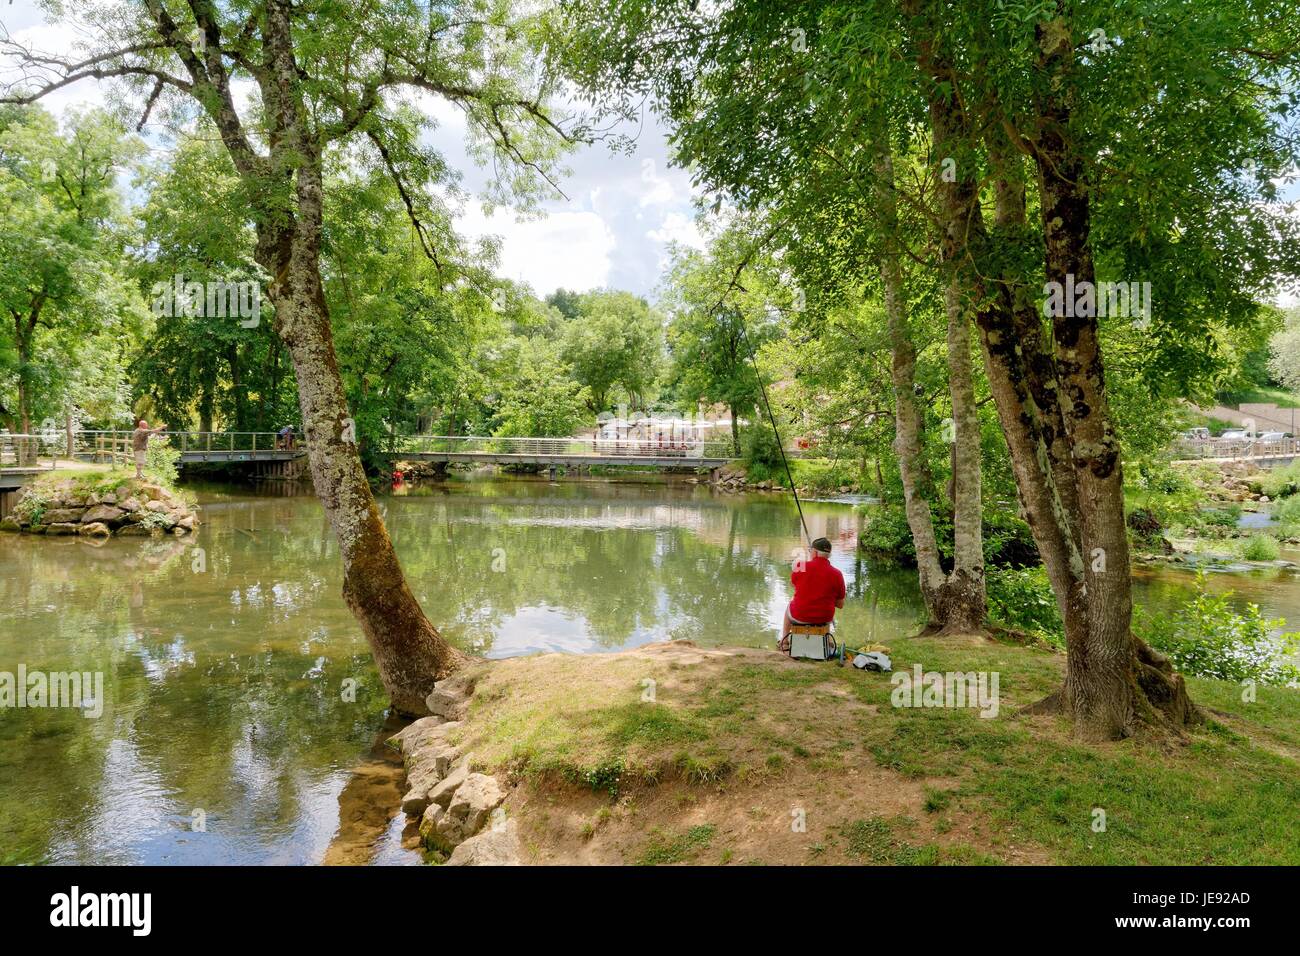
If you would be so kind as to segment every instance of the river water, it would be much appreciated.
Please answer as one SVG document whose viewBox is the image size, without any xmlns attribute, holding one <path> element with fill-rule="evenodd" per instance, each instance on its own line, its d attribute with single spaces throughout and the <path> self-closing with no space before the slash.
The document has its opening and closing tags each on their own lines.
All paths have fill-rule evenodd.
<svg viewBox="0 0 1300 956">
<path fill-rule="evenodd" d="M 0 536 L 0 671 L 102 673 L 101 717 L 89 718 L 76 709 L 0 709 L 0 862 L 219 863 L 418 862 L 411 834 L 396 811 L 399 770 L 379 745 L 387 734 L 382 691 L 362 636 L 342 600 L 337 550 L 317 501 L 297 485 L 269 483 L 261 488 L 198 487 L 203 523 L 195 539 L 89 541 Z M 667 639 L 759 646 L 772 644 L 788 592 L 789 558 L 800 541 L 794 502 L 782 495 L 726 495 L 681 481 L 472 479 L 413 487 L 383 499 L 386 520 L 413 590 L 433 619 L 459 647 L 491 658 L 551 651 L 600 653 Z M 829 537 L 850 590 L 839 632 L 853 644 L 887 639 L 915 628 L 922 615 L 913 572 L 868 566 L 856 553 L 859 516 L 845 503 L 805 504 L 810 533 Z M 1213 576 L 1212 587 L 1232 587 L 1271 615 L 1300 620 L 1300 591 L 1289 572 Z M 1138 569 L 1138 602 L 1160 610 L 1186 600 L 1191 573 Z"/>
</svg>

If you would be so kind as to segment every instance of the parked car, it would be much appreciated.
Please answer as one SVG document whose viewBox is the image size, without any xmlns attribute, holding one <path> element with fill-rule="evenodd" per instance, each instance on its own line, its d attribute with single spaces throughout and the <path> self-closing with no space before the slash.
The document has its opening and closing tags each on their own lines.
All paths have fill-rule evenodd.
<svg viewBox="0 0 1300 956">
<path fill-rule="evenodd" d="M 1225 430 L 1219 437 L 1219 441 L 1247 441 L 1253 439 L 1255 434 L 1246 429 L 1237 428 Z"/>
<path fill-rule="evenodd" d="M 1291 436 L 1287 433 L 1280 431 L 1269 431 L 1259 435 L 1258 441 L 1261 443 L 1277 443 L 1283 441 Z"/>
<path fill-rule="evenodd" d="M 1183 435 L 1184 439 L 1190 441 L 1202 441 L 1210 439 L 1210 430 L 1206 427 L 1194 427 L 1185 431 Z"/>
</svg>

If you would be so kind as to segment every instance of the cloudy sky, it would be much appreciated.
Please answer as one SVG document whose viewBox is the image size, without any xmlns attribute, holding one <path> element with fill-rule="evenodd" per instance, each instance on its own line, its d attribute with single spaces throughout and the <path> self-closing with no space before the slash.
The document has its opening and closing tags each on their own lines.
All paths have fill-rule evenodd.
<svg viewBox="0 0 1300 956">
<path fill-rule="evenodd" d="M 582 149 L 566 160 L 572 172 L 561 184 L 569 198 L 545 203 L 545 217 L 522 220 L 510 211 L 498 209 L 488 218 L 477 203 L 468 204 L 458 225 L 470 237 L 493 233 L 503 239 L 501 275 L 530 284 L 536 293 L 543 296 L 560 287 L 579 290 L 603 287 L 625 289 L 653 298 L 670 241 L 700 244 L 694 222 L 691 187 L 686 173 L 669 165 L 665 133 L 648 111 L 643 123 L 627 131 L 637 137 L 634 154 L 613 154 L 604 144 Z M 78 38 L 67 26 L 46 23 L 43 14 L 28 0 L 0 0 L 0 24 L 17 40 L 44 53 L 68 52 Z M 428 138 L 453 166 L 464 171 L 466 187 L 477 190 L 491 171 L 477 168 L 464 152 L 464 118 L 457 109 L 432 97 L 423 101 L 438 125 Z M 60 116 L 71 105 L 103 105 L 103 91 L 95 81 L 86 81 L 48 96 L 41 105 Z"/>
</svg>

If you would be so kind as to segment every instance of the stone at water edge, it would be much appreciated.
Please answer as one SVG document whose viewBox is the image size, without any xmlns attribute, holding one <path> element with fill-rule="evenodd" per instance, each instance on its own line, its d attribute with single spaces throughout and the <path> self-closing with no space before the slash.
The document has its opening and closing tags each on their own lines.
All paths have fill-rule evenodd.
<svg viewBox="0 0 1300 956">
<path fill-rule="evenodd" d="M 499 866 L 519 866 L 521 847 L 515 820 L 510 817 L 499 827 L 492 826 L 459 844 L 444 865 Z"/>
<path fill-rule="evenodd" d="M 111 537 L 112 532 L 108 525 L 101 522 L 92 522 L 88 523 L 83 523 L 80 527 L 79 533 L 83 536 L 88 537 Z"/>
<path fill-rule="evenodd" d="M 424 767 L 434 767 L 440 778 L 446 775 L 461 754 L 459 748 L 444 739 L 435 738 L 426 742 L 418 749 L 412 750 L 405 755 L 404 764 L 409 775 Z"/>
<path fill-rule="evenodd" d="M 428 805 L 430 791 L 448 774 L 453 763 L 461 757 L 459 749 L 443 741 L 436 741 L 427 747 L 409 755 L 406 761 L 407 775 L 407 790 L 402 802 L 403 811 L 411 815 L 420 815 Z"/>
<path fill-rule="evenodd" d="M 437 738 L 443 738 L 448 731 L 460 726 L 459 722 L 450 722 L 439 716 L 428 716 L 417 720 L 388 738 L 388 743 L 393 745 L 405 754 L 413 753 Z"/>
<path fill-rule="evenodd" d="M 439 685 L 426 697 L 426 704 L 433 715 L 442 717 L 451 722 L 459 722 L 467 715 L 468 707 L 468 700 L 458 687 L 446 687 Z"/>
<path fill-rule="evenodd" d="M 46 529 L 46 534 L 51 535 L 74 535 L 79 533 L 80 524 L 64 523 L 56 523 L 48 525 Z"/>
<path fill-rule="evenodd" d="M 430 803 L 422 813 L 418 829 L 425 846 L 432 847 L 436 846 L 437 840 L 437 825 L 445 812 L 444 807 Z"/>
<path fill-rule="evenodd" d="M 429 804 L 429 792 L 441 778 L 434 768 L 427 767 L 415 773 L 408 774 L 407 783 L 408 788 L 401 802 L 402 811 L 409 816 L 421 816 Z"/>
<path fill-rule="evenodd" d="M 467 755 L 435 786 L 428 793 L 429 804 L 436 804 L 444 809 L 448 807 L 455 793 L 468 777 L 470 757 Z"/>
<path fill-rule="evenodd" d="M 42 523 L 48 524 L 63 523 L 78 523 L 82 521 L 86 509 L 69 507 L 71 508 L 59 508 L 47 510 L 42 516 Z"/>
<path fill-rule="evenodd" d="M 446 812 L 439 820 L 436 829 L 439 840 L 447 845 L 455 846 L 477 833 L 483 826 L 492 810 L 504 802 L 505 794 L 494 777 L 479 773 L 471 773 L 453 795 Z"/>
<path fill-rule="evenodd" d="M 107 525 L 117 524 L 125 520 L 126 512 L 112 505 L 100 504 L 87 510 L 80 519 L 83 524 L 100 523 Z"/>
</svg>

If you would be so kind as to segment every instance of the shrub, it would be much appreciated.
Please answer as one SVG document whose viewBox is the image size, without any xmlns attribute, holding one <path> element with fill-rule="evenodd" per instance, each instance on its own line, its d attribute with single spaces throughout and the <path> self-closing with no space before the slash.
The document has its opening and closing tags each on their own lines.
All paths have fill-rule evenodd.
<svg viewBox="0 0 1300 956">
<path fill-rule="evenodd" d="M 1039 566 L 1016 569 L 991 567 L 986 569 L 986 586 L 989 618 L 992 622 L 1029 633 L 1059 647 L 1064 647 L 1064 631 L 1055 597 L 1045 569 Z"/>
<path fill-rule="evenodd" d="M 1013 509 L 986 506 L 984 515 L 983 538 L 986 566 L 1024 567 L 1039 561 L 1039 554 L 1029 525 L 1015 514 Z"/>
<path fill-rule="evenodd" d="M 1126 521 L 1129 528 L 1138 539 L 1147 542 L 1155 540 L 1161 537 L 1163 533 L 1163 524 L 1155 510 L 1150 507 L 1140 507 L 1132 510 L 1127 516 Z"/>
<path fill-rule="evenodd" d="M 898 505 L 872 505 L 864 507 L 865 517 L 864 525 L 859 537 L 859 548 L 869 556 L 884 561 L 906 565 L 915 565 L 916 555 L 913 540 L 903 507 Z"/>
<path fill-rule="evenodd" d="M 31 525 L 37 525 L 41 524 L 52 500 L 43 489 L 34 484 L 28 488 L 14 508 L 14 516 L 21 522 Z"/>
<path fill-rule="evenodd" d="M 915 548 L 904 508 L 900 505 L 868 505 L 863 508 L 866 520 L 860 539 L 860 548 L 870 556 L 904 565 L 915 565 Z M 1028 525 L 1011 511 L 987 505 L 984 517 L 983 542 L 986 566 L 1022 567 L 1038 560 L 1038 552 Z M 953 527 L 951 514 L 947 509 L 931 513 L 945 568 L 950 567 Z"/>
<path fill-rule="evenodd" d="M 1274 499 L 1282 498 L 1294 495 L 1300 490 L 1300 459 L 1284 467 L 1272 469 L 1264 473 L 1258 480 L 1258 491 Z"/>
<path fill-rule="evenodd" d="M 1259 533 L 1252 536 L 1243 543 L 1240 549 L 1241 558 L 1254 561 L 1273 561 L 1279 559 L 1280 549 L 1277 539 L 1267 534 Z"/>
<path fill-rule="evenodd" d="M 741 435 L 742 458 L 748 470 L 756 467 L 764 469 L 764 481 L 768 476 L 783 472 L 780 445 L 770 425 L 766 423 L 756 423 L 745 428 Z"/>
<path fill-rule="evenodd" d="M 860 479 L 854 466 L 849 462 L 841 460 L 817 459 L 794 459 L 789 462 L 795 480 L 799 487 L 806 488 L 816 492 L 834 492 L 844 486 L 857 486 Z M 779 479 L 783 485 L 789 484 L 782 469 L 778 464 Z"/>
<path fill-rule="evenodd" d="M 1148 615 L 1139 610 L 1135 614 L 1135 629 L 1149 644 L 1167 655 L 1179 672 L 1202 677 L 1232 681 L 1256 680 L 1261 683 L 1282 685 L 1300 683 L 1300 669 L 1286 659 L 1300 647 L 1300 636 L 1293 633 L 1277 633 L 1286 623 L 1283 619 L 1265 620 L 1257 604 L 1247 604 L 1244 613 L 1238 613 L 1231 604 L 1232 591 L 1214 596 L 1207 591 L 1205 577 L 1202 571 L 1197 577 L 1195 597 L 1175 614 Z"/>
<path fill-rule="evenodd" d="M 148 444 L 144 469 L 145 473 L 160 482 L 165 487 L 172 489 L 179 475 L 180 450 L 171 445 L 165 435 L 151 439 Z"/>
</svg>

